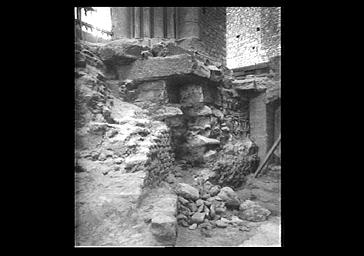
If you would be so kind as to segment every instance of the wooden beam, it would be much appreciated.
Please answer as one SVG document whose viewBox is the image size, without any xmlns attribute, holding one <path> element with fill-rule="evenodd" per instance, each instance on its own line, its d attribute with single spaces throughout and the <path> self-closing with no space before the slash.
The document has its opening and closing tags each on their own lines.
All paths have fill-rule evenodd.
<svg viewBox="0 0 364 256">
<path fill-rule="evenodd" d="M 272 147 L 269 151 L 264 160 L 260 165 L 254 175 L 255 178 L 257 178 L 257 177 L 260 173 L 263 168 L 268 161 L 270 157 L 279 144 L 281 140 L 281 133 L 279 136 Z"/>
</svg>

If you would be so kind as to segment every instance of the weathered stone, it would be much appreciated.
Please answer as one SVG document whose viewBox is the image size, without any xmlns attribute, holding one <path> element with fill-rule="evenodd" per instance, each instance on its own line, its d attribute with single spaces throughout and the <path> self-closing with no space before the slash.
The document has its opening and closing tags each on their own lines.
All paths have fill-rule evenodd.
<svg viewBox="0 0 364 256">
<path fill-rule="evenodd" d="M 212 113 L 212 109 L 205 105 L 199 106 L 201 105 L 196 105 L 191 107 L 190 107 L 185 110 L 185 114 L 188 116 L 192 117 L 201 116 L 211 115 Z"/>
<path fill-rule="evenodd" d="M 198 207 L 204 204 L 204 201 L 202 199 L 198 199 L 196 202 L 196 206 Z"/>
<path fill-rule="evenodd" d="M 249 208 L 246 210 L 239 212 L 239 216 L 241 219 L 256 222 L 265 221 L 267 218 L 271 213 L 269 210 L 264 208 L 260 206 L 255 206 L 251 208 Z"/>
<path fill-rule="evenodd" d="M 98 157 L 98 160 L 101 161 L 105 161 L 106 159 L 106 155 L 104 153 L 100 153 Z"/>
<path fill-rule="evenodd" d="M 231 219 L 231 221 L 230 222 L 234 224 L 234 223 L 238 225 L 243 225 L 244 221 L 240 219 L 240 218 L 236 216 L 232 216 Z"/>
<path fill-rule="evenodd" d="M 152 219 L 151 227 L 151 231 L 157 240 L 165 245 L 174 245 L 176 241 L 177 234 L 176 229 L 176 219 L 169 216 L 159 216 Z"/>
<path fill-rule="evenodd" d="M 204 157 L 205 161 L 208 161 L 215 158 L 217 154 L 217 151 L 215 150 L 209 150 L 209 151 L 205 153 L 203 157 Z"/>
<path fill-rule="evenodd" d="M 209 222 L 205 222 L 200 224 L 199 223 L 198 227 L 201 228 L 211 229 L 211 223 Z M 207 220 L 206 218 L 205 221 Z"/>
<path fill-rule="evenodd" d="M 128 66 L 119 68 L 119 75 L 121 79 L 127 79 L 143 81 L 156 79 L 163 78 L 174 75 L 189 75 L 194 74 L 198 76 L 206 78 L 210 78 L 210 72 L 198 62 L 193 60 L 191 55 L 184 54 L 179 55 L 170 56 L 162 57 L 157 57 L 145 59 L 143 60 L 139 59 L 132 63 Z"/>
<path fill-rule="evenodd" d="M 244 202 L 239 205 L 239 210 L 242 211 L 246 210 L 253 207 L 259 207 L 260 205 L 255 202 L 254 202 L 250 200 L 245 200 Z"/>
<path fill-rule="evenodd" d="M 239 207 L 240 203 L 239 199 L 237 195 L 234 191 L 234 190 L 229 187 L 223 187 L 218 195 L 225 203 L 227 206 L 232 207 Z"/>
<path fill-rule="evenodd" d="M 191 218 L 191 221 L 194 223 L 201 223 L 203 222 L 205 217 L 205 213 L 194 213 Z"/>
<path fill-rule="evenodd" d="M 204 193 L 201 197 L 202 199 L 207 200 L 209 197 L 210 199 L 210 194 L 206 193 Z"/>
<path fill-rule="evenodd" d="M 189 223 L 185 220 L 180 220 L 178 223 L 184 227 L 189 227 Z"/>
<path fill-rule="evenodd" d="M 204 201 L 204 204 L 209 207 L 211 206 L 211 202 L 209 201 Z"/>
<path fill-rule="evenodd" d="M 119 65 L 123 65 L 128 64 L 137 59 L 141 56 L 141 52 L 146 48 L 138 44 L 136 40 L 121 39 L 119 40 L 115 40 L 100 47 L 99 52 L 100 58 L 107 64 Z"/>
<path fill-rule="evenodd" d="M 181 104 L 189 106 L 192 106 L 197 103 L 201 103 L 205 100 L 204 99 L 203 89 L 201 85 L 187 84 L 180 88 L 180 100 Z"/>
<path fill-rule="evenodd" d="M 220 143 L 220 141 L 216 139 L 209 138 L 199 135 L 195 135 L 188 141 L 188 145 L 191 147 L 200 147 L 210 145 L 219 145 Z"/>
<path fill-rule="evenodd" d="M 156 81 L 147 81 L 143 83 L 138 86 L 138 90 L 137 101 L 143 101 L 143 102 L 147 101 L 159 103 L 166 103 L 168 102 L 168 98 L 166 88 L 166 84 L 164 80 L 160 80 Z"/>
<path fill-rule="evenodd" d="M 212 204 L 210 208 L 210 212 L 209 215 L 212 219 L 213 218 L 216 216 L 215 205 Z"/>
<path fill-rule="evenodd" d="M 187 220 L 187 216 L 183 214 L 178 214 L 176 218 L 177 220 L 178 221 L 182 219 Z"/>
<path fill-rule="evenodd" d="M 226 211 L 226 207 L 216 207 L 215 210 L 216 214 L 224 214 Z"/>
<path fill-rule="evenodd" d="M 221 220 L 218 220 L 215 222 L 217 227 L 222 228 L 226 228 L 228 226 L 228 222 L 227 224 L 226 222 Z"/>
<path fill-rule="evenodd" d="M 189 226 L 190 231 L 191 230 L 193 230 L 197 228 L 197 223 L 195 223 Z"/>
<path fill-rule="evenodd" d="M 185 205 L 186 205 L 190 202 L 184 198 L 180 196 L 178 198 L 179 202 L 180 202 Z"/>
<path fill-rule="evenodd" d="M 218 109 L 214 108 L 213 110 L 212 108 L 212 114 L 220 119 L 223 119 L 224 118 L 224 114 Z"/>
<path fill-rule="evenodd" d="M 195 203 L 189 203 L 188 206 L 189 208 L 192 212 L 196 212 L 198 209 Z"/>
<path fill-rule="evenodd" d="M 219 194 L 220 192 L 220 186 L 216 185 L 212 187 L 209 192 L 211 196 L 212 197 L 213 197 Z"/>
<path fill-rule="evenodd" d="M 134 166 L 144 164 L 148 159 L 146 155 L 144 154 L 135 154 L 128 157 L 125 160 L 125 169 L 132 169 Z"/>
<path fill-rule="evenodd" d="M 197 200 L 199 197 L 199 191 L 195 188 L 189 185 L 190 184 L 183 183 L 179 183 L 176 190 L 176 193 L 181 196 L 188 199 Z"/>
<path fill-rule="evenodd" d="M 152 118 L 156 120 L 163 120 L 169 118 L 181 116 L 183 115 L 183 113 L 181 109 L 176 107 L 166 106 L 160 106 L 157 110 L 152 113 Z"/>
</svg>

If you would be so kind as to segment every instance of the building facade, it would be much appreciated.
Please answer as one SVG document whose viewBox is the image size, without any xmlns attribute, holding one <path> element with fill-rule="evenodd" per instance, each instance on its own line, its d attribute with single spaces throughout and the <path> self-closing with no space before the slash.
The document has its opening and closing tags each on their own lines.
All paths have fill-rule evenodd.
<svg viewBox="0 0 364 256">
<path fill-rule="evenodd" d="M 220 62 L 225 65 L 226 61 L 226 7 L 112 7 L 111 12 L 113 39 L 128 38 L 140 39 L 153 41 L 168 40 L 174 40 L 180 46 L 184 48 L 196 50 L 205 55 L 213 61 Z"/>
</svg>

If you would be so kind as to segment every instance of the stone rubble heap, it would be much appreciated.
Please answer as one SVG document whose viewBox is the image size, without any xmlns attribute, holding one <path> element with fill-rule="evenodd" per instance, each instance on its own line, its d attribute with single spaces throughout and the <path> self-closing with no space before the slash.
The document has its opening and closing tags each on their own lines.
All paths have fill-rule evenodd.
<svg viewBox="0 0 364 256">
<path fill-rule="evenodd" d="M 205 229 L 203 234 L 208 234 L 208 230 L 218 227 L 219 228 L 224 228 L 229 225 L 238 226 L 243 226 L 240 230 L 246 231 L 245 221 L 250 221 L 257 222 L 264 221 L 270 215 L 270 211 L 262 207 L 253 201 L 247 200 L 241 203 L 236 193 L 229 187 L 224 187 L 222 188 L 218 185 L 214 185 L 207 181 L 198 189 L 185 183 L 179 183 L 176 187 L 176 192 L 178 196 L 177 210 L 178 209 L 177 221 L 180 226 L 187 227 L 190 229 L 197 229 L 195 228 Z"/>
<path fill-rule="evenodd" d="M 210 180 L 212 183 L 221 185 L 222 186 L 229 186 L 233 188 L 237 188 L 241 186 L 246 180 L 246 176 L 255 171 L 259 165 L 258 150 L 257 146 L 248 138 L 241 140 L 235 140 L 233 139 L 226 143 L 221 151 L 219 151 L 215 158 L 211 161 L 209 165 L 211 169 L 215 174 Z"/>
</svg>

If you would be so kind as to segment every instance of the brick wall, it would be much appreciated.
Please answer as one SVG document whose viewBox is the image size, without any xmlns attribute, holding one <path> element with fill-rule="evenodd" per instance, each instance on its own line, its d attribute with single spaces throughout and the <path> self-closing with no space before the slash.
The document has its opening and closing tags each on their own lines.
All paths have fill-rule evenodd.
<svg viewBox="0 0 364 256">
<path fill-rule="evenodd" d="M 206 54 L 214 60 L 212 61 L 217 61 L 226 64 L 226 7 L 200 7 L 200 38 L 203 42 L 206 48 L 205 49 Z"/>
<path fill-rule="evenodd" d="M 227 28 L 226 41 L 228 46 L 227 49 L 227 64 L 228 68 L 235 68 L 247 66 L 269 61 L 270 58 L 281 55 L 281 43 L 280 45 L 281 37 L 280 33 L 281 7 L 227 7 L 226 10 Z"/>
</svg>

